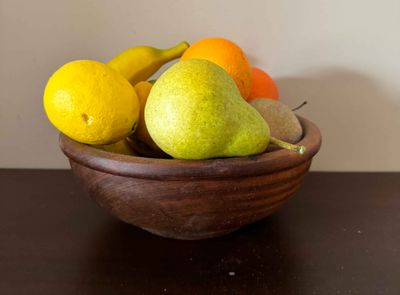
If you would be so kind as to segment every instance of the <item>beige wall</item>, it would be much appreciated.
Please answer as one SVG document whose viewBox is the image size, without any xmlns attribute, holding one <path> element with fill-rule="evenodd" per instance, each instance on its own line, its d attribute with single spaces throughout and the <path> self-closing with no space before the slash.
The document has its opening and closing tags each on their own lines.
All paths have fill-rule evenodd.
<svg viewBox="0 0 400 295">
<path fill-rule="evenodd" d="M 298 113 L 316 122 L 322 130 L 324 141 L 322 149 L 312 165 L 314 170 L 400 171 L 400 165 L 400 0 L 335 0 L 302 0 L 213 1 L 153 0 L 140 1 L 76 0 L 61 1 L 47 0 L 28 1 L 14 0 L 0 0 L 0 167 L 65 168 L 68 162 L 57 147 L 57 132 L 46 119 L 42 105 L 42 93 L 48 76 L 65 62 L 75 59 L 94 59 L 106 61 L 121 50 L 141 43 L 166 48 L 181 40 L 193 41 L 206 36 L 224 36 L 237 42 L 249 55 L 253 63 L 265 69 L 276 79 L 283 101 L 293 107 L 306 98 L 310 103 Z"/>
</svg>

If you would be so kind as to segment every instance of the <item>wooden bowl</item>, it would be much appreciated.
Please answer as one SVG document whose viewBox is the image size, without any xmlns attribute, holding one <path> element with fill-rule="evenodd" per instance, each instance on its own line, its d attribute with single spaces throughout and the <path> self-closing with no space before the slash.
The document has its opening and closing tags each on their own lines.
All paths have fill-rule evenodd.
<svg viewBox="0 0 400 295">
<path fill-rule="evenodd" d="M 157 159 L 129 156 L 107 152 L 75 141 L 64 135 L 60 134 L 60 148 L 69 159 L 72 170 L 96 202 L 121 220 L 163 237 L 192 240 L 209 238 L 224 235 L 268 216 L 288 200 L 300 187 L 308 171 L 313 157 L 319 150 L 321 143 L 321 135 L 319 129 L 310 121 L 299 117 L 304 130 L 304 137 L 299 143 L 306 147 L 306 152 L 302 155 L 284 150 L 276 150 L 253 156 L 234 158 L 214 159 L 197 161 L 191 160 Z"/>
</svg>

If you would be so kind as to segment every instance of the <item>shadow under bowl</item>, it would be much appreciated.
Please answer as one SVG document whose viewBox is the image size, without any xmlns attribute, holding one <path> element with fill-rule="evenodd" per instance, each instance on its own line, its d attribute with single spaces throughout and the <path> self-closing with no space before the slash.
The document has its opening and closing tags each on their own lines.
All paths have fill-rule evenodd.
<svg viewBox="0 0 400 295">
<path fill-rule="evenodd" d="M 304 135 L 299 144 L 306 146 L 306 151 L 303 155 L 280 149 L 253 156 L 203 160 L 156 159 L 123 155 L 104 151 L 75 141 L 60 133 L 60 147 L 69 160 L 73 172 L 99 206 L 103 207 L 116 217 L 128 223 L 160 236 L 178 239 L 196 240 L 220 236 L 234 231 L 246 225 L 262 219 L 274 212 L 290 198 L 300 187 L 309 169 L 313 157 L 319 150 L 321 143 L 321 135 L 317 126 L 307 119 L 299 117 Z"/>
</svg>

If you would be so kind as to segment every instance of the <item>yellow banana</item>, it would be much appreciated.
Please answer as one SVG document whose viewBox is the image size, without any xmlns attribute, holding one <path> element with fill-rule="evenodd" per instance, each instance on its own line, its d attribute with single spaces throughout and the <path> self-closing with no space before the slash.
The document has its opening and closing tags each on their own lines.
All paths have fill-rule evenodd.
<svg viewBox="0 0 400 295">
<path fill-rule="evenodd" d="M 125 138 L 115 143 L 107 145 L 103 145 L 95 146 L 97 148 L 106 151 L 121 154 L 133 156 L 137 156 L 137 155 L 132 149 L 127 139 Z"/>
<path fill-rule="evenodd" d="M 138 82 L 147 80 L 150 77 L 162 66 L 166 63 L 181 56 L 185 50 L 189 47 L 188 43 L 184 41 L 171 48 L 165 49 L 160 49 L 148 46 L 139 46 L 127 49 L 112 59 L 107 64 L 122 74 L 134 87 Z"/>
</svg>

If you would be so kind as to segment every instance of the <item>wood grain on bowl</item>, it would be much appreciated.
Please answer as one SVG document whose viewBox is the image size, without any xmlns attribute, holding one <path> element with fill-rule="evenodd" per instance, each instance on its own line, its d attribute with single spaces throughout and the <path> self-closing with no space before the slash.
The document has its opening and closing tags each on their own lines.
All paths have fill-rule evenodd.
<svg viewBox="0 0 400 295">
<path fill-rule="evenodd" d="M 317 127 L 312 122 L 300 117 L 305 136 L 299 143 L 307 148 L 306 154 L 300 155 L 284 150 L 278 150 L 248 157 L 191 161 L 168 159 L 155 159 L 122 155 L 106 152 L 74 141 L 64 135 L 60 135 L 60 146 L 69 159 L 72 170 L 97 203 L 119 219 L 161 236 L 180 239 L 201 239 L 219 236 L 233 231 L 243 226 L 264 218 L 276 210 L 297 191 L 309 169 L 313 157 L 319 150 L 321 143 L 321 136 Z"/>
</svg>

